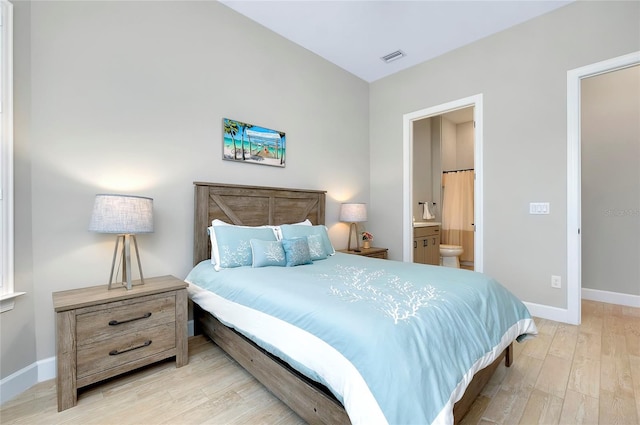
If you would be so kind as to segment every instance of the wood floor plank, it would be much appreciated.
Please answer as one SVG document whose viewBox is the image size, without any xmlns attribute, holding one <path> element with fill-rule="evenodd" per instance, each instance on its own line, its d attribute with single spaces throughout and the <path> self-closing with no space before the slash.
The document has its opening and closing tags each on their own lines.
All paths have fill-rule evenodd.
<svg viewBox="0 0 640 425">
<path fill-rule="evenodd" d="M 620 425 L 639 424 L 637 413 L 637 403 L 633 395 L 623 392 L 611 392 L 603 389 L 600 394 L 599 411 L 599 421 L 601 424 Z"/>
<path fill-rule="evenodd" d="M 491 400 L 481 418 L 481 423 L 502 424 L 507 425 L 519 423 L 525 409 L 528 400 L 532 390 L 527 388 L 520 388 L 514 391 L 509 391 L 501 388 Z"/>
<path fill-rule="evenodd" d="M 594 359 L 576 355 L 573 361 L 567 389 L 575 391 L 598 399 L 600 388 L 600 359 Z"/>
<path fill-rule="evenodd" d="M 587 315 L 586 317 L 583 312 L 582 322 L 580 326 L 580 332 L 591 333 L 601 335 L 603 327 L 603 316 L 599 315 Z"/>
<path fill-rule="evenodd" d="M 567 388 L 567 384 L 571 369 L 571 361 L 566 359 L 560 358 L 549 354 L 544 360 L 542 368 L 535 385 L 535 388 L 539 390 L 556 396 L 563 399 Z"/>
<path fill-rule="evenodd" d="M 599 424 L 599 399 L 568 389 L 565 396 L 561 416 L 559 422 L 561 424 L 588 425 L 595 425 Z M 603 422 L 603 425 L 607 425 L 607 422 Z"/>
<path fill-rule="evenodd" d="M 578 334 L 575 352 L 573 355 L 592 359 L 599 360 L 601 356 L 602 346 L 602 338 L 601 333 L 584 332 L 582 328 Z"/>
<path fill-rule="evenodd" d="M 543 366 L 544 360 L 523 355 L 518 358 L 518 360 L 510 368 L 506 368 L 509 372 L 501 384 L 501 388 L 511 392 L 521 388 L 527 389 L 531 391 L 535 386 Z"/>
<path fill-rule="evenodd" d="M 630 356 L 630 366 L 632 373 L 633 386 L 636 403 L 637 416 L 640 420 L 640 356 Z"/>
<path fill-rule="evenodd" d="M 625 393 L 629 395 L 633 395 L 633 381 L 631 375 L 631 369 L 629 361 L 629 356 L 620 354 L 621 355 L 602 355 L 601 364 L 601 389 L 613 393 Z"/>
<path fill-rule="evenodd" d="M 536 389 L 532 392 L 526 405 L 523 414 L 519 423 L 523 425 L 536 424 L 558 424 L 560 419 L 563 405 L 563 399 Z"/>
<path fill-rule="evenodd" d="M 629 355 L 640 356 L 640 326 L 638 326 L 638 322 L 640 318 L 629 319 L 634 316 L 629 316 L 625 318 L 625 327 L 624 334 L 626 339 L 626 343 L 627 349 Z"/>
<path fill-rule="evenodd" d="M 553 335 L 548 334 L 544 333 L 541 333 L 533 339 L 526 342 L 525 347 L 522 351 L 522 354 L 535 358 L 541 359 L 545 359 L 547 355 L 553 339 Z"/>
<path fill-rule="evenodd" d="M 579 331 L 577 326 L 565 324 L 558 324 L 557 328 L 551 343 L 548 353 L 554 356 L 570 360 L 572 359 L 574 354 Z"/>
</svg>

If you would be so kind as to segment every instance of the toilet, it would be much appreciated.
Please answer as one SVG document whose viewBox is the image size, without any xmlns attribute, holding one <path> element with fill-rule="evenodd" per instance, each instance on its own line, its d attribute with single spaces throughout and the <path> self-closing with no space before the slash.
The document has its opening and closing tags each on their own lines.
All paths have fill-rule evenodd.
<svg viewBox="0 0 640 425">
<path fill-rule="evenodd" d="M 459 259 L 460 255 L 464 252 L 463 247 L 458 245 L 454 245 L 440 244 L 440 265 L 445 267 L 460 268 L 460 264 Z"/>
</svg>

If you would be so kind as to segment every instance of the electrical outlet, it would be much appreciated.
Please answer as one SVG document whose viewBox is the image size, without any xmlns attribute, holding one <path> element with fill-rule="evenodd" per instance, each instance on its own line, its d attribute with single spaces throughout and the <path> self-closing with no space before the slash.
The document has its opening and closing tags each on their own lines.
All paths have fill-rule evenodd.
<svg viewBox="0 0 640 425">
<path fill-rule="evenodd" d="M 561 288 L 561 277 L 559 276 L 552 275 L 551 278 L 551 286 L 554 288 Z"/>
</svg>

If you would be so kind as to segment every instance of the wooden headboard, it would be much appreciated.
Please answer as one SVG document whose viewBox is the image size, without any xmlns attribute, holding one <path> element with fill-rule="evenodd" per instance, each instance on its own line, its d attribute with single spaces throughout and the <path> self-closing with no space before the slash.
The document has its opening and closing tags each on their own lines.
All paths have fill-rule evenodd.
<svg viewBox="0 0 640 425">
<path fill-rule="evenodd" d="M 315 224 L 325 224 L 325 201 L 326 191 L 238 185 L 198 182 L 194 182 L 195 187 L 194 252 L 193 259 L 194 265 L 203 260 L 210 258 L 210 240 L 207 231 L 213 219 L 219 219 L 232 224 L 252 226 L 265 225 L 275 225 L 300 222 L 308 219 Z"/>
</svg>

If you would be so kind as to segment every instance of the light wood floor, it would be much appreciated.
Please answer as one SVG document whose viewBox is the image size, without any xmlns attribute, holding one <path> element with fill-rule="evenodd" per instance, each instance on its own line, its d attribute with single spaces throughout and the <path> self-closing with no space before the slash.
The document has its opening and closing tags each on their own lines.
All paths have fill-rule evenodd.
<svg viewBox="0 0 640 425">
<path fill-rule="evenodd" d="M 462 424 L 610 424 L 633 425 L 640 423 L 640 309 L 583 301 L 583 325 L 573 326 L 541 319 L 536 320 L 540 333 L 537 338 L 515 346 L 515 362 L 511 368 L 500 367 L 464 419 Z M 188 366 L 176 369 L 173 362 L 164 362 L 81 391 L 78 405 L 63 412 L 57 413 L 55 380 L 41 382 L 0 408 L 0 424 L 239 424 L 303 424 L 302 420 L 274 397 L 218 348 L 203 337 L 194 337 L 189 340 L 190 357 Z"/>
</svg>

